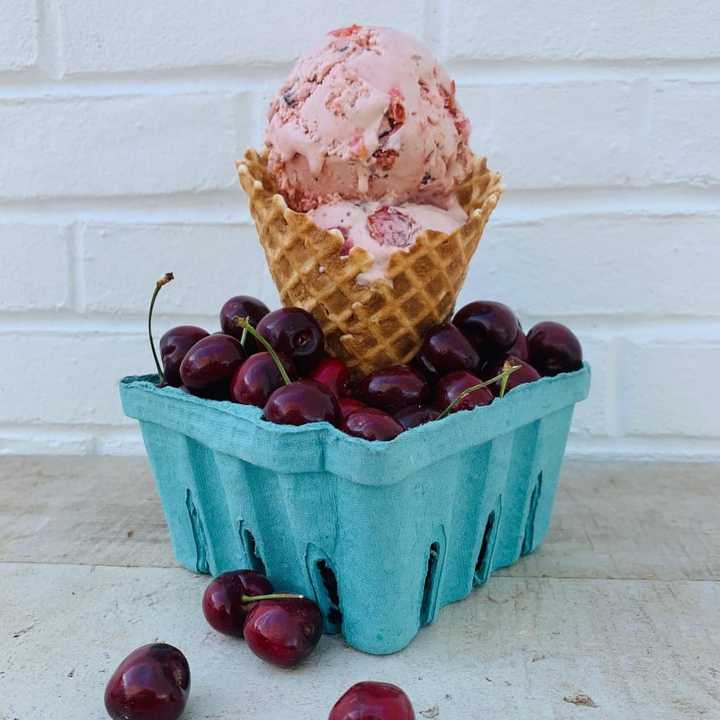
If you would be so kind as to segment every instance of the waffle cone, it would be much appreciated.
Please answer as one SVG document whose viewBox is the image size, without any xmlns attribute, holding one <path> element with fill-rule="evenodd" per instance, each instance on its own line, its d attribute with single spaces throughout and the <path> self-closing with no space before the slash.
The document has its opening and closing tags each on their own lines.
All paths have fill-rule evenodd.
<svg viewBox="0 0 720 720">
<path fill-rule="evenodd" d="M 387 274 L 393 285 L 379 281 L 364 286 L 355 282 L 358 275 L 369 270 L 373 262 L 371 255 L 363 248 L 353 247 L 345 258 L 340 255 L 343 238 L 340 232 L 321 229 L 305 214 L 292 211 L 278 192 L 267 168 L 267 154 L 248 149 L 243 160 L 237 163 L 240 182 L 249 197 L 250 207 L 271 273 L 284 305 L 302 307 L 314 316 L 324 331 L 329 352 L 345 360 L 354 374 L 366 374 L 376 369 L 410 361 L 418 351 L 427 330 L 450 315 L 489 216 L 496 206 L 502 191 L 499 174 L 488 170 L 485 158 L 476 158 L 470 175 L 457 191 L 459 201 L 470 217 L 465 224 L 450 234 L 427 230 L 419 234 L 411 247 L 391 254 Z"/>
</svg>

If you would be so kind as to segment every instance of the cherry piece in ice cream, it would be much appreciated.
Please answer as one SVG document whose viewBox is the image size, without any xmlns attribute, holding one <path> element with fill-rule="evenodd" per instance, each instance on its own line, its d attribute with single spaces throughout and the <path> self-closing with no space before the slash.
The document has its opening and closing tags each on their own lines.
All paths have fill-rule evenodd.
<svg viewBox="0 0 720 720">
<path fill-rule="evenodd" d="M 396 208 L 383 206 L 368 217 L 367 223 L 370 235 L 379 244 L 402 248 L 410 246 L 414 241 L 420 227 L 410 216 Z"/>
</svg>

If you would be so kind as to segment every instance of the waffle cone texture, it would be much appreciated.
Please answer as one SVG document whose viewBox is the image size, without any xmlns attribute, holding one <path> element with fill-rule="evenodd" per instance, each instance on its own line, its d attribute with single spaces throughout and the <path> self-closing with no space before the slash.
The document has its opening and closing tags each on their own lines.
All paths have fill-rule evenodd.
<svg viewBox="0 0 720 720">
<path fill-rule="evenodd" d="M 449 235 L 428 229 L 420 233 L 410 248 L 400 249 L 390 257 L 387 274 L 392 284 L 379 281 L 366 285 L 357 284 L 356 277 L 372 267 L 372 257 L 366 250 L 355 246 L 345 258 L 339 254 L 344 241 L 340 231 L 320 229 L 306 214 L 293 211 L 278 192 L 267 168 L 267 154 L 249 150 L 237 165 L 240 183 L 248 195 L 250 207 L 273 279 L 285 306 L 298 306 L 311 313 L 324 331 L 328 351 L 346 361 L 354 375 L 366 374 L 380 368 L 410 361 L 420 348 L 425 332 L 451 314 L 486 224 L 502 193 L 500 174 L 489 171 L 485 158 L 475 158 L 472 172 L 457 191 L 458 200 L 469 216 L 467 222 Z"/>
</svg>

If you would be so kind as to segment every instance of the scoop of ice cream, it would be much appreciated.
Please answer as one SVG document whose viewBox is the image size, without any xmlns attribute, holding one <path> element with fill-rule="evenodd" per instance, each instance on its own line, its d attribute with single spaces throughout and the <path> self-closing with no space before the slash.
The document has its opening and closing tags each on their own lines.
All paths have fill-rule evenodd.
<svg viewBox="0 0 720 720">
<path fill-rule="evenodd" d="M 392 29 L 354 26 L 329 33 L 319 49 L 300 59 L 270 105 L 266 142 L 269 148 L 269 168 L 292 209 L 306 211 L 326 202 L 380 200 L 395 205 L 410 201 L 448 207 L 450 195 L 471 170 L 472 156 L 468 146 L 469 122 L 456 103 L 454 84 L 425 47 L 406 34 Z"/>
<path fill-rule="evenodd" d="M 449 234 L 466 222 L 467 215 L 454 198 L 446 210 L 433 205 L 408 203 L 397 206 L 391 206 L 377 202 L 355 203 L 344 201 L 320 205 L 308 213 L 317 226 L 328 230 L 337 228 L 343 235 L 345 242 L 341 250 L 341 255 L 347 255 L 352 247 L 361 247 L 368 251 L 373 258 L 372 268 L 356 277 L 359 284 L 368 284 L 378 280 L 390 282 L 386 276 L 387 267 L 392 254 L 401 249 L 407 249 L 413 245 L 418 234 L 424 230 L 430 229 Z"/>
</svg>

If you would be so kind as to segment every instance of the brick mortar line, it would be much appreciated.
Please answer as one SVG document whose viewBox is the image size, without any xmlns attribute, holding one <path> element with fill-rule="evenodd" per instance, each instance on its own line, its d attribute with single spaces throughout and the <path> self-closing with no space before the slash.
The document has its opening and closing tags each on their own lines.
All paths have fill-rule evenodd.
<svg viewBox="0 0 720 720">
<path fill-rule="evenodd" d="M 76 222 L 87 223 L 184 224 L 252 225 L 245 197 L 239 187 L 203 193 L 184 192 L 159 195 L 88 196 L 47 198 L 31 198 L 16 200 L 0 199 L 0 228 L 5 224 L 44 224 L 54 219 L 60 224 Z M 717 216 L 720 212 L 720 183 L 709 187 L 698 187 L 691 184 L 679 183 L 666 185 L 630 186 L 574 186 L 551 188 L 506 189 L 499 207 L 492 220 L 492 224 L 507 224 L 562 216 L 585 217 L 604 217 L 616 215 L 665 218 L 670 217 Z"/>
<path fill-rule="evenodd" d="M 72 93 L 78 93 L 78 97 L 102 95 L 116 96 L 128 93 L 155 94 L 195 91 L 204 94 L 211 90 L 223 91 L 255 90 L 282 82 L 292 64 L 292 60 L 256 65 L 249 61 L 247 63 L 143 70 L 76 73 L 53 78 L 43 74 L 38 68 L 15 72 L 0 72 L 0 96 L 7 96 L 14 91 L 22 98 L 37 97 L 73 97 Z M 666 58 L 591 60 L 558 60 L 516 57 L 504 59 L 500 58 L 472 59 L 453 58 L 445 61 L 444 65 L 459 84 L 516 84 L 525 82 L 541 84 L 581 81 L 613 80 L 628 81 L 645 78 L 660 81 L 720 82 L 720 58 L 672 59 Z"/>
<path fill-rule="evenodd" d="M 693 315 L 679 316 L 615 313 L 606 315 L 589 312 L 576 315 L 553 314 L 553 320 L 565 323 L 590 339 L 610 341 L 615 338 L 635 339 L 642 344 L 656 344 L 664 346 L 681 345 L 692 339 L 697 346 L 714 348 L 720 345 L 720 316 L 701 316 Z M 145 309 L 132 311 L 119 308 L 120 316 L 114 311 L 89 310 L 77 313 L 70 310 L 24 311 L 0 311 L 0 335 L 34 335 L 78 337 L 106 336 L 145 337 L 146 321 Z M 184 324 L 217 325 L 216 314 L 194 314 L 179 310 L 160 312 L 155 319 L 158 332 L 166 324 L 182 320 Z M 523 320 L 532 325 L 548 317 L 521 312 Z"/>
</svg>

